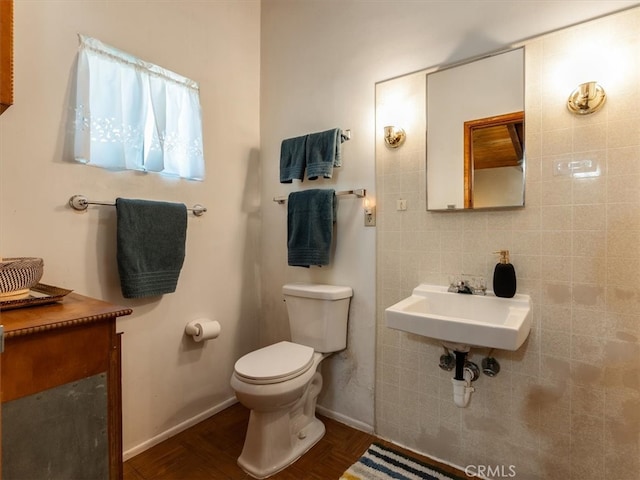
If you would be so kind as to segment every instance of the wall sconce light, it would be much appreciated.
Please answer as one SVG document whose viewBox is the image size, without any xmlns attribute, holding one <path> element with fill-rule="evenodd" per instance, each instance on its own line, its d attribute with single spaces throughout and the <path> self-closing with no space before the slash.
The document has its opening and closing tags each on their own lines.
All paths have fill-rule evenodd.
<svg viewBox="0 0 640 480">
<path fill-rule="evenodd" d="M 393 126 L 385 126 L 384 129 L 384 139 L 387 146 L 391 148 L 397 148 L 403 144 L 406 138 L 406 133 L 402 128 Z"/>
<path fill-rule="evenodd" d="M 569 97 L 567 105 L 568 109 L 573 113 L 580 115 L 590 114 L 595 112 L 602 107 L 606 99 L 606 95 L 602 87 L 595 82 L 588 82 L 580 85 L 573 91 Z"/>
</svg>

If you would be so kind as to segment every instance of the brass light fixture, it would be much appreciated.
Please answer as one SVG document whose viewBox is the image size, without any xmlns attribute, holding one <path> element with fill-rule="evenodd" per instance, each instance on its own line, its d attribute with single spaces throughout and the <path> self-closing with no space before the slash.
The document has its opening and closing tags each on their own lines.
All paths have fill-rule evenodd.
<svg viewBox="0 0 640 480">
<path fill-rule="evenodd" d="M 590 114 L 595 112 L 601 108 L 604 104 L 606 99 L 606 95 L 602 87 L 594 81 L 581 84 L 573 91 L 569 97 L 567 105 L 568 109 L 573 113 L 580 115 Z"/>
<path fill-rule="evenodd" d="M 402 128 L 393 126 L 385 126 L 384 129 L 384 139 L 387 146 L 391 148 L 397 148 L 403 144 L 406 138 L 406 133 Z"/>
</svg>

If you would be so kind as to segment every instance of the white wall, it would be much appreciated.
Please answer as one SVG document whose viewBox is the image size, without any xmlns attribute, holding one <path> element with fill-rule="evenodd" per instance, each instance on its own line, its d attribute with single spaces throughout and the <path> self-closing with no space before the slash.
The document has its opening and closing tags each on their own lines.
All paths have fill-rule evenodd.
<svg viewBox="0 0 640 480">
<path fill-rule="evenodd" d="M 374 155 L 374 84 L 379 81 L 442 63 L 448 63 L 499 49 L 515 41 L 637 3 L 625 1 L 596 2 L 584 1 L 562 2 L 522 1 L 518 2 L 430 1 L 315 1 L 265 0 L 262 5 L 261 100 L 261 142 L 263 225 L 262 238 L 262 343 L 269 343 L 288 336 L 286 314 L 280 293 L 281 285 L 289 281 L 315 281 L 351 285 L 355 292 L 352 304 L 347 351 L 324 363 L 325 389 L 319 403 L 341 418 L 362 427 L 374 425 L 375 303 L 375 228 L 364 228 L 361 202 L 352 198 L 340 200 L 336 258 L 330 267 L 306 269 L 286 267 L 286 207 L 271 203 L 271 197 L 301 188 L 367 188 L 376 202 Z M 278 184 L 279 147 L 282 139 L 335 126 L 352 129 L 352 140 L 345 145 L 343 167 L 332 181 L 287 185 Z M 418 182 L 416 175 L 396 181 Z M 412 161 L 422 162 L 417 155 Z"/>
<path fill-rule="evenodd" d="M 162 2 L 124 1 L 15 1 L 15 104 L 0 117 L 1 216 L 0 249 L 3 256 L 39 256 L 45 259 L 44 282 L 134 308 L 134 314 L 118 321 L 118 330 L 123 332 L 123 402 L 124 450 L 133 453 L 178 425 L 223 406 L 235 396 L 228 383 L 235 359 L 258 345 L 258 301 L 259 185 L 259 35 L 260 5 L 258 1 Z M 134 172 L 115 173 L 65 161 L 69 95 L 79 31 L 200 82 L 207 178 L 204 182 L 167 179 L 157 175 Z M 176 292 L 159 298 L 126 301 L 120 294 L 115 257 L 115 208 L 91 206 L 86 213 L 76 213 L 65 204 L 71 195 L 81 193 L 95 200 L 113 200 L 118 196 L 205 204 L 209 211 L 202 217 L 188 219 L 187 254 Z M 182 334 L 187 321 L 203 316 L 220 320 L 223 334 L 216 340 L 198 345 Z"/>
<path fill-rule="evenodd" d="M 509 167 L 499 167 L 480 169 L 474 171 L 473 185 L 474 189 L 473 194 L 474 208 L 478 209 L 498 205 L 521 205 L 523 197 L 523 170 L 521 166 L 513 166 Z M 502 188 L 495 188 L 496 184 Z"/>
</svg>

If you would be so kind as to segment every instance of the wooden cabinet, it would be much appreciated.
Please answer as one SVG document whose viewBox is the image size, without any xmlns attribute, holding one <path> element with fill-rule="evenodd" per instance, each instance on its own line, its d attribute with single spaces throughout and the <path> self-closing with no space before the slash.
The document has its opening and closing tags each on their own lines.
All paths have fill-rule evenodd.
<svg viewBox="0 0 640 480">
<path fill-rule="evenodd" d="M 13 104 L 13 0 L 0 0 L 0 114 Z"/>
<path fill-rule="evenodd" d="M 2 436 L 2 478 L 39 478 L 122 479 L 122 442 L 120 334 L 116 333 L 116 317 L 131 314 L 131 309 L 72 293 L 59 303 L 43 306 L 3 311 L 1 317 L 5 332 L 5 347 L 1 364 Z"/>
</svg>

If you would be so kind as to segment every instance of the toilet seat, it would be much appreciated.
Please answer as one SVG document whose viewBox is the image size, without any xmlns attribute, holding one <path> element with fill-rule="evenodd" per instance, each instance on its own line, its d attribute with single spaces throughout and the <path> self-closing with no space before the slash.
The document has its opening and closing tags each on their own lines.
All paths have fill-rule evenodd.
<svg viewBox="0 0 640 480">
<path fill-rule="evenodd" d="M 297 377 L 307 371 L 313 363 L 314 351 L 311 347 L 290 342 L 283 341 L 249 353 L 240 358 L 234 366 L 235 374 L 245 382 L 253 384 L 271 384 L 284 382 Z"/>
</svg>

